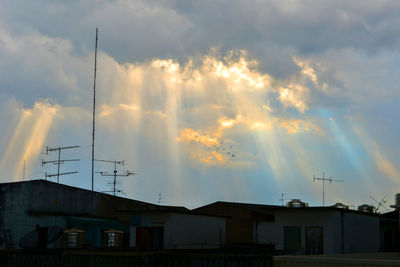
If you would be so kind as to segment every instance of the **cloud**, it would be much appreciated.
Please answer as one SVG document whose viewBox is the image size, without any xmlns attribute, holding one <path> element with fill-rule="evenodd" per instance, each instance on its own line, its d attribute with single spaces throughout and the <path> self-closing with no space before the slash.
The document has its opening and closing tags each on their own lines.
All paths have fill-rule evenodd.
<svg viewBox="0 0 400 267">
<path fill-rule="evenodd" d="M 52 124 L 53 119 L 57 112 L 58 107 L 45 102 L 36 102 L 32 109 L 26 109 L 19 107 L 19 121 L 14 128 L 8 130 L 12 132 L 12 136 L 2 157 L 0 163 L 0 168 L 3 172 L 5 174 L 3 178 L 11 179 L 14 181 L 18 180 L 22 178 L 23 169 L 26 161 L 26 167 L 29 168 L 35 163 L 39 154 L 43 149 L 48 132 Z M 10 116 L 18 116 L 15 113 Z"/>
<path fill-rule="evenodd" d="M 289 86 L 287 87 L 283 87 L 279 89 L 280 92 L 279 99 L 284 105 L 286 107 L 295 107 L 299 112 L 304 113 L 308 108 L 308 107 L 304 100 L 305 100 L 306 96 L 308 93 L 308 89 L 302 86 L 303 85 L 293 84 L 289 84 Z"/>
<path fill-rule="evenodd" d="M 86 36 L 93 35 L 95 26 L 100 26 L 100 36 L 105 52 L 120 62 L 144 61 L 153 58 L 162 58 L 166 57 L 181 58 L 198 53 L 206 53 L 211 47 L 220 46 L 226 51 L 236 48 L 257 52 L 263 61 L 275 58 L 277 51 L 280 56 L 285 54 L 285 48 L 303 55 L 322 52 L 332 49 L 337 50 L 348 48 L 370 52 L 396 48 L 399 44 L 398 13 L 400 5 L 392 1 L 365 1 L 361 4 L 357 2 L 338 2 L 300 1 L 296 4 L 277 1 L 254 1 L 250 2 L 232 1 L 228 4 L 223 1 L 204 1 L 200 3 L 183 3 L 174 0 L 158 2 L 138 1 L 91 1 L 87 0 L 55 3 L 51 1 L 39 1 L 34 4 L 26 2 L 2 1 L 1 8 L 1 15 L 7 28 L 16 32 L 22 32 L 32 28 L 50 37 L 69 38 L 79 50 L 92 51 L 93 40 Z M 276 44 L 280 49 L 274 49 Z"/>
<path fill-rule="evenodd" d="M 194 142 L 202 144 L 209 148 L 213 146 L 219 145 L 219 140 L 215 137 L 211 137 L 205 134 L 200 134 L 192 129 L 186 128 L 181 132 L 181 136 L 177 139 L 178 143 L 179 141 Z"/>
<path fill-rule="evenodd" d="M 82 104 L 80 97 L 86 95 L 81 88 L 89 88 L 88 64 L 87 58 L 80 58 L 73 56 L 72 45 L 69 40 L 58 38 L 52 38 L 43 35 L 35 31 L 31 31 L 24 35 L 15 35 L 11 34 L 2 28 L 0 23 L 0 55 L 2 59 L 0 63 L 0 69 L 7 74 L 1 76 L 0 81 L 2 93 L 11 96 L 16 97 L 19 101 L 23 101 L 27 106 L 33 106 L 36 100 L 51 99 L 60 103 L 71 104 Z"/>
<path fill-rule="evenodd" d="M 321 168 L 349 177 L 360 176 L 355 195 L 359 196 L 374 183 L 373 174 L 385 174 L 390 182 L 397 179 L 399 167 L 393 159 L 399 156 L 395 145 L 400 128 L 395 122 L 400 111 L 397 105 L 399 77 L 399 4 L 392 1 L 337 2 L 301 1 L 290 3 L 282 1 L 219 1 L 185 2 L 171 0 L 159 2 L 117 0 L 52 2 L 46 0 L 17 2 L 5 0 L 0 3 L 0 101 L 3 136 L 0 141 L 3 156 L 1 169 L 7 177 L 21 176 L 21 161 L 25 156 L 33 164 L 38 164 L 37 145 L 82 143 L 80 177 L 90 177 L 87 167 L 90 155 L 91 117 L 94 54 L 94 29 L 100 28 L 98 59 L 96 155 L 106 158 L 124 159 L 143 176 L 128 183 L 129 194 L 145 200 L 156 191 L 167 191 L 171 196 L 169 201 L 216 199 L 222 194 L 225 198 L 251 196 L 252 200 L 273 202 L 279 197 L 273 195 L 284 187 L 314 198 L 314 192 L 307 179 Z M 361 142 L 352 128 L 352 124 L 364 126 L 372 142 Z M 82 187 L 88 186 L 86 180 L 72 177 L 64 181 Z M 351 117 L 351 123 L 342 121 L 343 116 Z M 237 187 L 226 188 L 232 179 Z M 98 176 L 99 187 L 106 185 Z M 31 141 L 32 136 L 40 141 L 36 144 Z M 369 155 L 375 164 L 367 163 Z M 367 175 L 358 171 L 368 169 Z"/>
<path fill-rule="evenodd" d="M 318 80 L 317 74 L 316 76 L 314 69 L 310 66 L 310 64 L 309 63 L 301 60 L 301 59 L 294 57 L 293 60 L 296 64 L 297 65 L 302 69 L 302 73 L 310 78 L 314 84 L 317 84 Z"/>
</svg>

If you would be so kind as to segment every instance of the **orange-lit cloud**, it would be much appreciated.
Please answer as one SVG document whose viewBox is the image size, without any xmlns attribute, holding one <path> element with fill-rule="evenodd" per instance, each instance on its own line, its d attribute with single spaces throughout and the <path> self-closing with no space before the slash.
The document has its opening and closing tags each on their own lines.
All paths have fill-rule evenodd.
<svg viewBox="0 0 400 267">
<path fill-rule="evenodd" d="M 214 151 L 207 153 L 204 151 L 199 151 L 191 151 L 190 153 L 192 158 L 196 159 L 201 163 L 209 165 L 224 165 L 227 161 L 227 157 L 218 152 Z"/>
<path fill-rule="evenodd" d="M 235 125 L 236 121 L 234 119 L 230 119 L 222 118 L 223 119 L 219 119 L 221 120 L 219 121 L 222 127 L 229 128 Z"/>
<path fill-rule="evenodd" d="M 212 137 L 206 134 L 201 134 L 191 129 L 187 128 L 185 128 L 181 133 L 180 137 L 177 138 L 177 141 L 194 142 L 202 144 L 206 146 L 207 147 L 211 147 L 219 144 L 217 137 Z"/>
<path fill-rule="evenodd" d="M 154 59 L 148 62 L 133 64 L 119 64 L 108 58 L 106 67 L 115 66 L 114 77 L 103 78 L 108 84 L 99 87 L 107 88 L 106 93 L 113 92 L 108 96 L 109 101 L 100 104 L 99 118 L 116 127 L 121 127 L 128 131 L 130 127 L 134 128 L 141 127 L 141 122 L 153 121 L 152 126 L 157 127 L 148 136 L 155 136 L 157 132 L 166 132 L 169 146 L 169 152 L 177 162 L 188 155 L 195 161 L 210 164 L 226 165 L 232 161 L 232 154 L 222 153 L 213 148 L 220 146 L 222 142 L 233 142 L 230 135 L 250 134 L 255 131 L 270 132 L 283 127 L 290 135 L 302 132 L 322 132 L 316 122 L 306 117 L 293 119 L 289 116 L 282 117 L 275 114 L 271 103 L 278 100 L 284 108 L 293 107 L 303 114 L 309 109 L 308 104 L 309 89 L 304 85 L 304 75 L 312 74 L 311 69 L 303 70 L 297 75 L 290 77 L 286 80 L 276 80 L 270 75 L 259 70 L 257 61 L 248 58 L 246 51 L 231 51 L 222 58 L 215 49 L 207 55 L 181 63 L 172 59 Z M 241 150 L 242 160 L 245 155 L 252 157 L 251 152 L 237 145 L 236 149 Z M 301 68 L 307 68 L 306 64 L 297 59 L 294 59 Z M 118 122 L 124 120 L 124 124 Z"/>
<path fill-rule="evenodd" d="M 286 120 L 280 120 L 279 122 L 280 126 L 286 129 L 288 133 L 293 134 L 298 133 L 303 131 L 308 132 L 312 130 L 313 134 L 319 135 L 323 135 L 325 133 L 324 132 L 319 126 L 312 122 L 307 119 L 308 120 L 301 120 L 290 119 Z"/>
<path fill-rule="evenodd" d="M 279 99 L 285 107 L 292 107 L 296 108 L 299 112 L 304 113 L 308 108 L 307 103 L 306 105 L 306 100 L 308 93 L 308 89 L 302 85 L 300 84 L 290 84 L 286 87 L 283 87 L 279 88 Z"/>
<path fill-rule="evenodd" d="M 120 104 L 119 106 L 124 110 L 131 111 L 139 110 L 140 109 L 139 106 L 135 105 Z"/>
</svg>

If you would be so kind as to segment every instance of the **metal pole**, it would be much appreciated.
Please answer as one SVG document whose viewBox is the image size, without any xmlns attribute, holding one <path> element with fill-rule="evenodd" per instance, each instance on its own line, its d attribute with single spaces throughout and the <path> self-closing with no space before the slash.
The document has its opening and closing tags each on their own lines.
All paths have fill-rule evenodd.
<svg viewBox="0 0 400 267">
<path fill-rule="evenodd" d="M 96 93 L 96 81 L 97 61 L 97 50 L 98 32 L 98 28 L 96 28 L 96 32 L 95 51 L 95 57 L 94 76 L 93 96 L 93 116 L 92 139 L 92 161 L 91 184 L 91 190 L 94 191 L 94 157 L 95 151 L 94 153 L 95 137 L 95 113 Z"/>
<path fill-rule="evenodd" d="M 330 183 L 335 182 L 345 182 L 342 180 L 331 179 L 333 178 L 331 176 L 329 179 L 324 177 L 324 171 L 323 174 L 322 178 L 318 177 L 314 177 L 316 176 L 314 174 L 313 180 L 316 181 L 322 181 L 323 185 L 323 206 L 325 206 L 325 181 L 329 181 Z"/>
<path fill-rule="evenodd" d="M 60 147 L 58 150 L 59 154 L 58 152 L 58 163 L 57 178 L 57 183 L 59 183 L 60 168 L 60 161 L 61 163 L 60 159 L 61 149 Z"/>
<path fill-rule="evenodd" d="M 117 162 L 114 162 L 114 176 L 113 187 L 113 191 L 115 197 L 116 194 L 116 181 L 117 171 L 116 166 Z"/>
</svg>

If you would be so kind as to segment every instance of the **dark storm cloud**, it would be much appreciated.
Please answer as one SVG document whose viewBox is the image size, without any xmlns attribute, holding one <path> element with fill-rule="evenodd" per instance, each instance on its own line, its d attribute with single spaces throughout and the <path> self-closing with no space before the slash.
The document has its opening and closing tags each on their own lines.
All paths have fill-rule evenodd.
<svg viewBox="0 0 400 267">
<path fill-rule="evenodd" d="M 58 2 L 41 0 L 32 2 L 16 1 L 2 1 L 2 20 L 7 22 L 8 27 L 16 31 L 23 31 L 31 27 L 48 36 L 69 38 L 77 49 L 91 50 L 92 44 L 91 36 L 96 26 L 101 27 L 102 49 L 120 62 L 135 61 L 158 57 L 179 57 L 207 52 L 211 47 L 219 46 L 228 50 L 240 48 L 248 50 L 258 58 L 267 59 L 269 53 L 261 54 L 264 47 L 273 49 L 275 45 L 303 54 L 320 53 L 330 48 L 337 49 L 348 48 L 359 49 L 374 53 L 382 49 L 395 49 L 399 47 L 400 29 L 400 3 L 392 1 L 228 1 L 76 1 Z"/>
</svg>

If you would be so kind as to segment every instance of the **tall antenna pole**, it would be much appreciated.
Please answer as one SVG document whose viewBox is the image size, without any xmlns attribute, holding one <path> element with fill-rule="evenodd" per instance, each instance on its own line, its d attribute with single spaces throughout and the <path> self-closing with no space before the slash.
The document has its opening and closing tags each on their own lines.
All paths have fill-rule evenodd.
<svg viewBox="0 0 400 267">
<path fill-rule="evenodd" d="M 285 193 L 281 193 L 281 199 L 278 200 L 282 202 L 282 206 L 284 206 L 284 199 L 285 201 L 284 197 Z"/>
<path fill-rule="evenodd" d="M 61 149 L 58 149 L 58 159 L 57 166 L 58 164 L 57 171 L 57 183 L 59 183 L 60 168 L 61 160 L 60 161 L 61 157 Z"/>
<path fill-rule="evenodd" d="M 331 178 L 333 177 L 327 178 L 324 177 L 324 171 L 323 174 L 322 178 L 318 177 L 315 177 L 315 174 L 313 178 L 314 183 L 316 181 L 322 181 L 323 187 L 322 193 L 323 195 L 323 206 L 325 206 L 325 191 L 324 187 L 325 181 L 329 181 L 330 183 L 335 182 L 345 182 L 342 180 L 336 180 Z"/>
<path fill-rule="evenodd" d="M 94 191 L 94 157 L 95 151 L 94 153 L 95 135 L 95 114 L 96 94 L 96 82 L 97 62 L 97 52 L 98 32 L 98 28 L 96 28 L 96 32 L 95 49 L 95 58 L 94 73 L 94 77 L 93 96 L 93 116 L 92 139 L 92 161 L 91 180 L 91 190 Z"/>
</svg>

